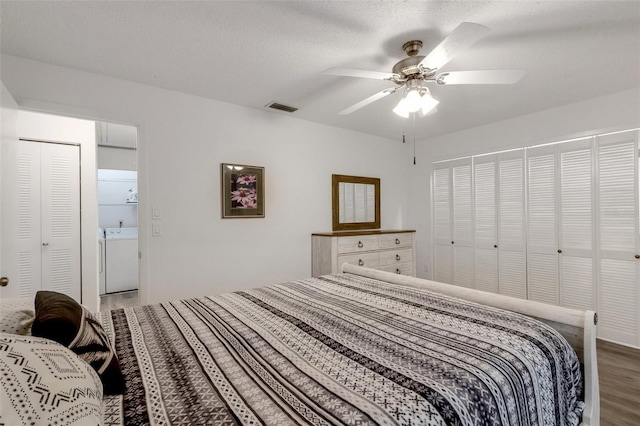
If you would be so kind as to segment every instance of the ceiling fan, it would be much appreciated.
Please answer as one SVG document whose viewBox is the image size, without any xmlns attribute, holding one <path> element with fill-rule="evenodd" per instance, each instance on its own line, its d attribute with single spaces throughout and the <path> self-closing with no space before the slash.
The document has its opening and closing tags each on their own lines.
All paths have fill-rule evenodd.
<svg viewBox="0 0 640 426">
<path fill-rule="evenodd" d="M 391 73 L 345 68 L 330 68 L 323 74 L 367 78 L 391 81 L 398 86 L 383 90 L 343 110 L 339 114 L 344 115 L 349 114 L 397 91 L 404 88 L 405 95 L 393 111 L 397 114 L 407 118 L 411 112 L 421 111 L 425 115 L 434 109 L 438 102 L 431 95 L 426 85 L 432 83 L 443 85 L 468 84 L 516 84 L 524 74 L 524 70 L 484 70 L 439 72 L 440 69 L 462 51 L 473 44 L 489 32 L 489 28 L 475 23 L 464 22 L 459 25 L 436 47 L 426 56 L 417 55 L 422 45 L 422 40 L 412 40 L 403 44 L 402 49 L 409 56 L 401 60 L 394 65 Z"/>
</svg>

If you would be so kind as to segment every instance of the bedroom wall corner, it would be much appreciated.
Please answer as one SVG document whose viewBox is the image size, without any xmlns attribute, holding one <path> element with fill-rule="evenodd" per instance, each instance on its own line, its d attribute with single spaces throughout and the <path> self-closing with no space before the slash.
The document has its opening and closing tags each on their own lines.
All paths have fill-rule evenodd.
<svg viewBox="0 0 640 426">
<path fill-rule="evenodd" d="M 640 124 L 640 86 L 629 90 L 617 92 L 575 103 L 440 136 L 418 142 L 416 149 L 418 167 L 411 169 L 412 192 L 416 195 L 410 198 L 409 210 L 410 214 L 409 223 L 414 224 L 417 231 L 417 276 L 429 279 L 432 277 L 432 252 L 431 179 L 432 171 L 431 164 L 436 161 L 549 143 L 601 133 L 637 128 Z"/>
<path fill-rule="evenodd" d="M 147 303 L 244 289 L 294 279 L 309 277 L 311 273 L 311 233 L 331 231 L 331 173 L 377 177 L 381 178 L 382 228 L 406 228 L 410 190 L 407 183 L 413 148 L 391 140 L 323 125 L 260 109 L 247 108 L 200 97 L 37 62 L 7 55 L 2 55 L 3 80 L 20 105 L 100 120 L 135 124 L 139 126 L 139 231 L 142 253 L 140 279 L 141 300 Z M 266 189 L 266 216 L 262 219 L 222 219 L 220 201 L 220 163 L 235 163 L 265 167 Z M 152 237 L 152 206 L 159 206 L 161 235 Z"/>
</svg>

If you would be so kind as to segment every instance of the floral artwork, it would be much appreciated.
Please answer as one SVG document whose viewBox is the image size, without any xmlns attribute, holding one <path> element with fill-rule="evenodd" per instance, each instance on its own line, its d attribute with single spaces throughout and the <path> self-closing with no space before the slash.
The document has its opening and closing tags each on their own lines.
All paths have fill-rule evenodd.
<svg viewBox="0 0 640 426">
<path fill-rule="evenodd" d="M 242 174 L 238 175 L 232 174 L 231 177 L 232 182 L 231 187 L 231 196 L 232 208 L 249 208 L 253 209 L 257 208 L 257 176 L 252 174 Z"/>
<path fill-rule="evenodd" d="M 264 167 L 258 167 L 223 163 L 221 166 L 222 190 L 222 218 L 235 218 L 264 217 Z"/>
</svg>

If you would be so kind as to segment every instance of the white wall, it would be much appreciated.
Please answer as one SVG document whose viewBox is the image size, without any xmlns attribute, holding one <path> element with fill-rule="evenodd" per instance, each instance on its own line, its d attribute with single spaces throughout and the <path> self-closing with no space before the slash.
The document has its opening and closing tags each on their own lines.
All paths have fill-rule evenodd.
<svg viewBox="0 0 640 426">
<path fill-rule="evenodd" d="M 98 195 L 98 227 L 103 228 L 128 227 L 138 227 L 138 209 L 137 203 L 128 202 L 129 197 L 137 196 L 137 172 L 133 170 L 103 169 L 98 169 L 98 180 L 97 185 Z"/>
<path fill-rule="evenodd" d="M 417 230 L 417 272 L 419 276 L 430 278 L 433 270 L 431 263 L 431 209 L 429 197 L 430 189 L 431 163 L 435 161 L 529 146 L 553 142 L 600 133 L 636 128 L 640 126 L 640 87 L 577 103 L 563 106 L 437 137 L 419 142 L 416 151 L 419 167 L 412 169 L 415 197 L 411 198 L 409 207 L 411 214 L 408 219 L 408 223 Z"/>
<path fill-rule="evenodd" d="M 72 143 L 80 145 L 81 189 L 80 199 L 81 207 L 81 249 L 82 267 L 81 271 L 82 287 L 82 303 L 90 309 L 97 310 L 99 306 L 97 257 L 97 229 L 98 225 L 97 196 L 95 125 L 93 121 L 83 120 L 26 111 L 20 111 L 18 118 L 18 138 L 23 138 L 43 141 Z"/>
<path fill-rule="evenodd" d="M 311 232 L 331 230 L 331 173 L 381 177 L 382 227 L 395 229 L 407 227 L 409 189 L 407 182 L 412 159 L 411 146 L 393 141 L 304 121 L 278 113 L 246 108 L 198 97 L 3 55 L 2 60 L 2 80 L 21 107 L 49 111 L 138 126 L 139 190 L 139 232 L 142 255 L 141 266 L 141 298 L 144 303 L 243 289 L 311 275 Z M 224 162 L 264 166 L 266 181 L 266 217 L 262 219 L 220 219 L 220 164 Z M 160 206 L 162 236 L 151 237 L 152 206 Z"/>
<path fill-rule="evenodd" d="M 18 141 L 17 130 L 18 115 L 19 111 L 17 104 L 5 86 L 3 82 L 0 82 L 0 105 L 1 109 L 0 118 L 0 240 L 0 276 L 9 280 L 8 287 L 0 287 L 0 297 L 17 297 L 18 289 L 13 286 L 11 281 L 17 273 L 17 266 L 18 262 L 15 247 L 8 245 L 8 241 L 17 242 L 18 232 L 16 225 L 18 214 L 17 204 L 18 196 L 15 180 L 17 165 L 17 145 Z M 7 200 L 12 200 L 11 204 Z"/>
</svg>

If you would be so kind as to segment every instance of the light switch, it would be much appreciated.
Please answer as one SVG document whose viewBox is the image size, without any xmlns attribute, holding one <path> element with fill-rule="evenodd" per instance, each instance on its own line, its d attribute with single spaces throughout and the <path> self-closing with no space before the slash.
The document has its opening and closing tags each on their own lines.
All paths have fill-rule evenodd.
<svg viewBox="0 0 640 426">
<path fill-rule="evenodd" d="M 152 225 L 152 236 L 160 236 L 162 235 L 161 224 L 160 222 L 153 222 Z"/>
<path fill-rule="evenodd" d="M 153 206 L 152 211 L 152 219 L 160 219 L 161 217 L 161 210 L 159 206 Z"/>
</svg>

